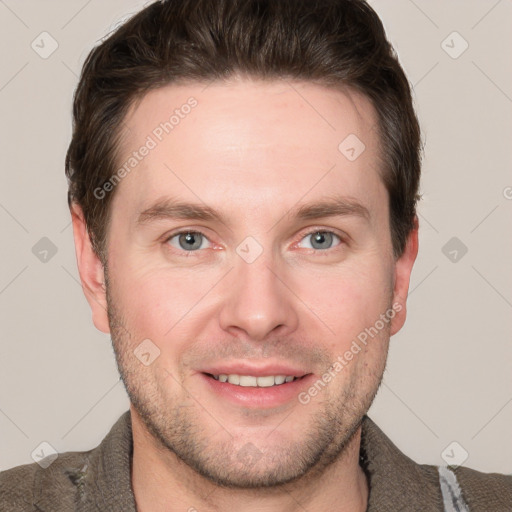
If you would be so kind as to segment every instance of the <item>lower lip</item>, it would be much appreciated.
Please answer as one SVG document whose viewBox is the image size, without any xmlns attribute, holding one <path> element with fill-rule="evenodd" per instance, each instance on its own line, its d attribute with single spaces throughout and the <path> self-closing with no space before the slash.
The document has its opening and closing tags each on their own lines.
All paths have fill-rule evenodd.
<svg viewBox="0 0 512 512">
<path fill-rule="evenodd" d="M 221 382 L 205 374 L 200 374 L 201 377 L 214 393 L 238 405 L 254 408 L 269 408 L 279 406 L 294 400 L 298 401 L 298 397 L 299 393 L 308 387 L 313 378 L 313 374 L 309 374 L 301 378 L 288 383 L 266 387 L 245 387 L 231 384 L 227 382 Z"/>
</svg>

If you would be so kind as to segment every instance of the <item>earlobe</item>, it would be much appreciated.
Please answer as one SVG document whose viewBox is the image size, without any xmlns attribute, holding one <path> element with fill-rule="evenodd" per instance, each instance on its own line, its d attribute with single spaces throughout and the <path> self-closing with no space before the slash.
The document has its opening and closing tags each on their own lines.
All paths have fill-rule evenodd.
<svg viewBox="0 0 512 512">
<path fill-rule="evenodd" d="M 402 255 L 395 261 L 395 279 L 393 295 L 393 307 L 397 313 L 391 321 L 391 335 L 396 334 L 404 325 L 406 318 L 407 310 L 406 303 L 409 290 L 410 278 L 413 266 L 417 256 L 418 250 L 418 219 L 415 215 L 414 227 L 408 236 L 406 246 Z"/>
<path fill-rule="evenodd" d="M 107 310 L 106 294 L 104 270 L 103 264 L 97 255 L 93 250 L 83 212 L 80 206 L 75 203 L 71 207 L 71 212 L 76 255 L 78 268 L 83 291 L 90 306 L 92 311 L 93 322 L 97 329 L 105 333 L 110 333 Z"/>
</svg>

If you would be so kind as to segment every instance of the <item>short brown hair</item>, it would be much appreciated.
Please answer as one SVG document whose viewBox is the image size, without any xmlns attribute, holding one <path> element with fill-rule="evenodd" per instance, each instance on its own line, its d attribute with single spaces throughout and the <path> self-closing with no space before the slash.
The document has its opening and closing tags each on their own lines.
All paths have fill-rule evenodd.
<svg viewBox="0 0 512 512">
<path fill-rule="evenodd" d="M 351 87 L 369 98 L 377 112 L 383 161 L 382 178 L 389 195 L 391 237 L 395 258 L 403 253 L 408 235 L 414 226 L 421 165 L 420 130 L 412 102 L 410 87 L 391 45 L 387 40 L 382 23 L 371 7 L 364 0 L 165 0 L 155 2 L 136 14 L 90 52 L 84 64 L 73 103 L 73 133 L 66 157 L 65 170 L 69 185 L 68 204 L 77 203 L 82 208 L 93 248 L 105 265 L 107 252 L 107 236 L 113 192 L 98 200 L 93 191 L 107 182 L 115 174 L 122 123 L 130 106 L 148 91 L 176 82 L 207 82 L 226 79 L 236 74 L 272 80 L 293 79 L 331 86 Z"/>
</svg>

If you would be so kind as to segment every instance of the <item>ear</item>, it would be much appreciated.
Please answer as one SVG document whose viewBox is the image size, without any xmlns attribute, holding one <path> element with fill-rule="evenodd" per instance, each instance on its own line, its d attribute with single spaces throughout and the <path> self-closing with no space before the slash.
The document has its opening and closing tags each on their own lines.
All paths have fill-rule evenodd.
<svg viewBox="0 0 512 512">
<path fill-rule="evenodd" d="M 407 312 L 406 305 L 412 269 L 418 253 L 418 219 L 415 215 L 413 230 L 410 233 L 407 239 L 406 246 L 402 255 L 395 261 L 395 278 L 393 298 L 393 303 L 396 314 L 391 321 L 391 336 L 397 333 L 403 326 L 405 322 Z"/>
<path fill-rule="evenodd" d="M 71 205 L 71 212 L 74 238 L 78 269 L 84 293 L 92 311 L 92 316 L 93 322 L 97 329 L 105 333 L 110 333 L 107 310 L 106 293 L 103 264 L 99 258 L 93 250 L 82 209 L 76 204 Z"/>
</svg>

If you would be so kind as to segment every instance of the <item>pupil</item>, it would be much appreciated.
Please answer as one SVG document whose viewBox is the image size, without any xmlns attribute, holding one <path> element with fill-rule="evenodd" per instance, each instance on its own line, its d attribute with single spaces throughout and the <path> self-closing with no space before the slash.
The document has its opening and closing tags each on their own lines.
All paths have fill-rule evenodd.
<svg viewBox="0 0 512 512">
<path fill-rule="evenodd" d="M 191 249 L 196 249 L 200 247 L 201 243 L 200 241 L 196 240 L 196 234 L 194 233 L 185 233 L 187 234 L 182 234 L 180 237 L 180 242 L 185 242 L 182 246 L 184 245 L 187 246 L 182 248 Z"/>
<path fill-rule="evenodd" d="M 326 248 L 325 246 L 321 247 L 316 247 L 316 243 L 317 244 L 321 245 L 327 243 L 328 245 L 331 240 L 332 236 L 330 233 L 324 232 L 316 232 L 314 236 L 313 246 L 316 248 Z"/>
</svg>

